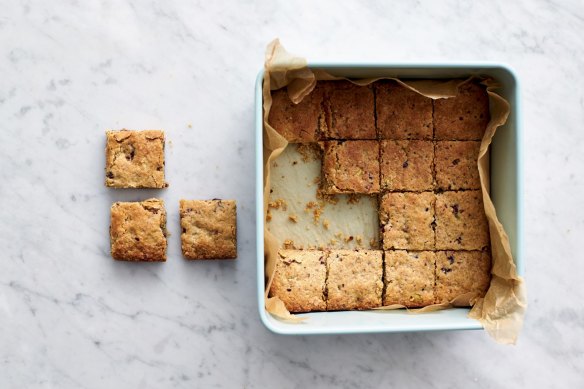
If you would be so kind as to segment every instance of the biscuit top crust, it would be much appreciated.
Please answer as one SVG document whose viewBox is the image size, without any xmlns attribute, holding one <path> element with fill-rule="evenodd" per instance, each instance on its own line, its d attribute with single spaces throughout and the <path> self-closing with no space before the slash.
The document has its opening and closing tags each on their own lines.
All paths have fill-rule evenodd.
<svg viewBox="0 0 584 389">
<path fill-rule="evenodd" d="M 304 97 L 300 103 L 296 104 L 291 101 L 288 95 L 286 87 L 272 92 L 272 105 L 269 113 L 268 122 L 276 131 L 286 138 L 288 142 L 295 143 L 305 143 L 316 142 L 320 137 L 321 128 L 324 122 L 324 114 L 322 110 L 323 88 L 318 84 L 311 93 Z"/>
<path fill-rule="evenodd" d="M 283 301 L 289 311 L 294 312 L 305 312 L 317 310 L 323 311 L 326 310 L 325 290 L 326 270 L 326 259 L 324 251 L 312 250 L 280 250 L 278 253 L 275 275 L 270 288 L 270 297 L 277 296 Z"/>
<path fill-rule="evenodd" d="M 326 141 L 324 145 L 323 172 L 324 182 L 324 189 L 326 193 L 362 193 L 367 194 L 374 193 L 378 193 L 380 188 L 379 175 L 379 143 L 376 141 L 348 141 L 344 142 L 336 141 Z"/>
<path fill-rule="evenodd" d="M 372 86 L 360 86 L 347 81 L 328 81 L 322 83 L 325 90 L 325 104 L 326 121 L 325 138 L 343 140 L 376 139 L 374 96 Z"/>
<path fill-rule="evenodd" d="M 163 201 L 156 199 L 149 199 L 141 202 L 115 202 L 111 208 L 111 223 L 110 227 L 111 253 L 113 258 L 123 260 L 148 261 L 166 260 L 166 214 Z"/>
<path fill-rule="evenodd" d="M 181 238 L 183 254 L 190 259 L 233 259 L 237 257 L 236 231 L 236 202 L 232 200 L 180 200 L 180 214 L 182 231 Z"/>
<path fill-rule="evenodd" d="M 435 140 L 481 140 L 485 132 L 487 126 L 490 120 L 489 99 L 485 87 L 475 82 L 467 82 L 460 86 L 456 97 L 450 98 L 438 99 L 434 101 L 434 118 Z"/>
<path fill-rule="evenodd" d="M 133 131 L 124 129 L 117 131 L 106 130 L 106 186 L 118 188 L 163 188 L 167 186 L 164 177 L 164 145 L 165 139 L 164 132 L 160 130 Z"/>
<path fill-rule="evenodd" d="M 413 91 L 394 81 L 379 81 L 375 83 L 376 101 L 377 123 L 379 139 L 406 140 L 431 140 L 433 136 L 432 99 Z"/>
</svg>

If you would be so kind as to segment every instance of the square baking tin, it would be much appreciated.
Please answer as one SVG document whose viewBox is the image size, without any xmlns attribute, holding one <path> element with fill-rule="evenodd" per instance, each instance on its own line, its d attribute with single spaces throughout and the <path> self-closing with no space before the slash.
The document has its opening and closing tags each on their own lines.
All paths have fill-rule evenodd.
<svg viewBox="0 0 584 389">
<path fill-rule="evenodd" d="M 473 75 L 492 76 L 502 87 L 496 91 L 510 103 L 510 113 L 506 124 L 498 129 L 491 145 L 490 161 L 491 183 L 490 193 L 500 221 L 508 234 L 512 252 L 517 268 L 518 275 L 523 276 L 522 219 L 522 145 L 519 88 L 517 77 L 509 67 L 495 63 L 449 63 L 351 64 L 310 63 L 310 68 L 323 70 L 337 76 L 356 78 L 394 77 L 404 79 L 424 79 L 463 78 Z M 319 312 L 299 314 L 308 319 L 301 323 L 286 323 L 274 317 L 265 310 L 264 227 L 263 202 L 263 104 L 262 89 L 264 72 L 260 71 L 257 77 L 255 92 L 256 127 L 255 132 L 256 178 L 257 281 L 257 294 L 260 317 L 265 326 L 274 333 L 294 335 L 326 334 L 377 333 L 482 329 L 480 322 L 467 317 L 470 308 L 456 308 L 421 314 L 409 314 L 406 310 Z"/>
</svg>

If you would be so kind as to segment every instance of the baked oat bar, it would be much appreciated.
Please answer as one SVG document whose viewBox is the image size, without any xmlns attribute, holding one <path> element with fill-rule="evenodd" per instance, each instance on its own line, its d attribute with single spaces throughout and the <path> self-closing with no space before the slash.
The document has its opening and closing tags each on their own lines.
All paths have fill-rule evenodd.
<svg viewBox="0 0 584 389">
<path fill-rule="evenodd" d="M 128 130 L 108 131 L 106 133 L 106 174 L 105 185 L 114 188 L 163 188 L 169 185 L 165 182 L 164 169 L 165 162 L 164 155 L 165 136 L 163 131 L 157 130 L 134 131 Z"/>
<path fill-rule="evenodd" d="M 435 194 L 431 192 L 413 193 L 414 192 L 394 193 L 390 192 L 384 194 L 381 198 L 379 211 L 381 227 L 381 233 L 384 250 L 396 249 L 417 250 L 435 250 L 434 224 L 434 214 Z"/>
<path fill-rule="evenodd" d="M 286 87 L 272 92 L 272 105 L 269 113 L 268 122 L 274 129 L 292 143 L 306 143 L 315 142 L 320 139 L 322 128 L 324 125 L 324 112 L 322 109 L 323 89 L 318 83 L 314 90 L 308 95 L 304 97 L 300 103 L 296 104 L 291 101 L 288 95 Z"/>
<path fill-rule="evenodd" d="M 436 278 L 435 303 L 443 303 L 450 302 L 455 298 L 464 294 L 471 293 L 473 297 L 484 297 L 485 294 L 490 284 L 491 276 L 491 261 L 489 253 L 485 251 L 438 251 L 436 254 Z"/>
<path fill-rule="evenodd" d="M 277 262 L 274 276 L 269 293 L 269 297 L 279 297 L 290 312 L 299 312 L 322 311 L 326 310 L 325 290 L 326 270 L 326 257 L 324 251 L 312 250 L 280 250 L 277 255 Z"/>
<path fill-rule="evenodd" d="M 186 259 L 235 259 L 237 255 L 236 222 L 236 200 L 215 200 L 180 200 L 180 221 L 182 229 L 181 238 L 182 253 Z"/>
<path fill-rule="evenodd" d="M 434 252 L 430 251 L 416 251 L 393 250 L 389 251 L 385 251 L 385 293 L 383 303 L 384 306 L 398 304 L 410 308 L 423 307 L 434 303 L 434 291 L 436 258 Z"/>
<path fill-rule="evenodd" d="M 379 81 L 375 83 L 377 126 L 378 134 L 380 139 L 404 140 L 412 139 L 421 140 L 431 140 L 433 135 L 433 127 L 432 114 L 433 108 L 431 99 L 409 89 L 394 81 L 388 80 L 383 81 Z"/>
<path fill-rule="evenodd" d="M 434 144 L 430 141 L 416 141 L 382 140 L 380 144 L 381 155 L 380 160 L 381 186 L 381 190 L 386 190 L 393 191 L 397 190 L 412 191 L 431 191 L 433 188 L 433 174 L 432 176 L 434 153 Z"/>
<path fill-rule="evenodd" d="M 383 284 L 382 279 L 382 251 L 370 250 L 331 250 L 327 259 L 327 269 L 328 273 L 327 284 L 327 310 L 331 311 L 340 310 L 363 310 L 381 306 Z"/>
<path fill-rule="evenodd" d="M 336 139 L 340 140 L 359 139 L 376 139 L 377 137 L 375 126 L 374 99 L 373 90 L 371 86 L 359 86 L 347 81 L 329 81 L 323 83 L 325 90 L 325 99 L 326 125 L 324 132 L 325 139 Z"/>
<path fill-rule="evenodd" d="M 116 202 L 111 207 L 110 241 L 112 257 L 117 260 L 132 261 L 165 261 L 167 244 L 166 233 L 166 214 L 163 201 L 156 199 L 150 199 L 140 202 Z"/>
<path fill-rule="evenodd" d="M 450 98 L 438 99 L 434 101 L 434 136 L 436 140 L 481 140 L 485 132 L 488 123 L 490 119 L 489 102 L 488 95 L 485 87 L 475 82 L 467 82 L 460 86 L 456 97 Z"/>
<path fill-rule="evenodd" d="M 323 168 L 323 192 L 330 194 L 350 193 L 371 194 L 378 193 L 380 188 L 379 177 L 379 143 L 375 141 L 328 141 L 324 143 Z"/>
<path fill-rule="evenodd" d="M 449 191 L 437 194 L 436 203 L 436 249 L 441 250 L 482 250 L 489 247 L 490 241 L 488 223 L 484 210 L 482 195 L 480 190 L 472 190 L 470 191 Z"/>
<path fill-rule="evenodd" d="M 442 190 L 456 190 L 479 189 L 481 188 L 477 161 L 480 147 L 480 142 L 476 141 L 437 141 L 435 151 L 435 161 L 436 183 L 437 189 Z"/>
</svg>

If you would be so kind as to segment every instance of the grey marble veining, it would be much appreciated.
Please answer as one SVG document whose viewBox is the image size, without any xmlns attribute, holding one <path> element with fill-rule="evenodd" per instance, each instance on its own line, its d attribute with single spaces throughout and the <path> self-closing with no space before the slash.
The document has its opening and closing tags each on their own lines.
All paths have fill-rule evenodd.
<svg viewBox="0 0 584 389">
<path fill-rule="evenodd" d="M 584 326 L 583 289 L 584 261 L 579 251 L 584 230 L 584 156 L 584 93 L 581 86 L 584 69 L 584 7 L 580 1 L 468 1 L 377 2 L 365 5 L 354 2 L 220 2 L 138 1 L 94 2 L 2 1 L 0 15 L 0 249 L 0 388 L 333 387 L 581 387 L 584 383 Z M 262 64 L 265 45 L 277 35 L 290 51 L 321 61 L 487 60 L 508 63 L 517 70 L 522 83 L 525 142 L 525 255 L 529 305 L 524 331 L 515 347 L 498 346 L 482 332 L 306 337 L 284 337 L 271 334 L 259 323 L 254 285 L 255 263 L 253 183 L 253 83 Z M 167 132 L 167 177 L 171 187 L 160 191 L 122 191 L 103 187 L 104 129 L 119 128 L 164 128 Z M 181 198 L 236 198 L 239 205 L 239 259 L 234 262 L 186 262 L 180 255 L 177 201 Z M 115 200 L 136 200 L 158 195 L 167 202 L 170 236 L 167 264 L 131 264 L 115 262 L 109 257 L 109 206 Z"/>
</svg>

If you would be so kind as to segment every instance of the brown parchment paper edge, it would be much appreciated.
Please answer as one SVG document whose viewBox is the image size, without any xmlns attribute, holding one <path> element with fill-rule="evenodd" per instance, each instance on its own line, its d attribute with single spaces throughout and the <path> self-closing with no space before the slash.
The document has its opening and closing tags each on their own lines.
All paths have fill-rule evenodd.
<svg viewBox="0 0 584 389">
<path fill-rule="evenodd" d="M 484 206 L 490 229 L 492 264 L 492 281 L 484 298 L 469 294 L 459 296 L 447 304 L 437 304 L 414 310 L 407 310 L 411 313 L 424 313 L 457 306 L 473 305 L 468 316 L 479 321 L 491 337 L 501 344 L 514 344 L 521 330 L 526 306 L 525 286 L 522 278 L 517 275 L 516 267 L 512 256 L 508 237 L 497 217 L 495 209 L 489 194 L 490 183 L 489 168 L 489 147 L 497 128 L 505 124 L 510 111 L 509 103 L 495 92 L 498 86 L 495 80 L 484 77 L 481 82 L 486 86 L 489 95 L 491 118 L 481 143 L 478 160 L 478 166 L 482 190 Z M 263 87 L 264 128 L 263 133 L 263 160 L 264 204 L 263 215 L 265 220 L 269 198 L 270 182 L 270 163 L 281 154 L 288 142 L 271 127 L 267 121 L 272 102 L 270 91 L 286 87 L 292 101 L 298 103 L 311 92 L 318 80 L 328 80 L 341 79 L 318 69 L 310 70 L 305 59 L 289 54 L 276 38 L 267 46 Z M 278 297 L 268 297 L 268 293 L 274 273 L 277 253 L 279 248 L 275 238 L 264 226 L 264 250 L 266 283 L 265 296 L 265 309 L 278 319 L 288 322 L 297 323 L 306 319 L 290 313 Z M 403 80 L 387 77 L 351 81 L 360 85 L 366 85 L 382 78 L 395 80 L 406 87 L 428 97 L 435 99 L 455 96 L 458 86 L 472 78 L 465 80 Z M 375 311 L 404 308 L 398 305 L 376 308 Z"/>
</svg>

